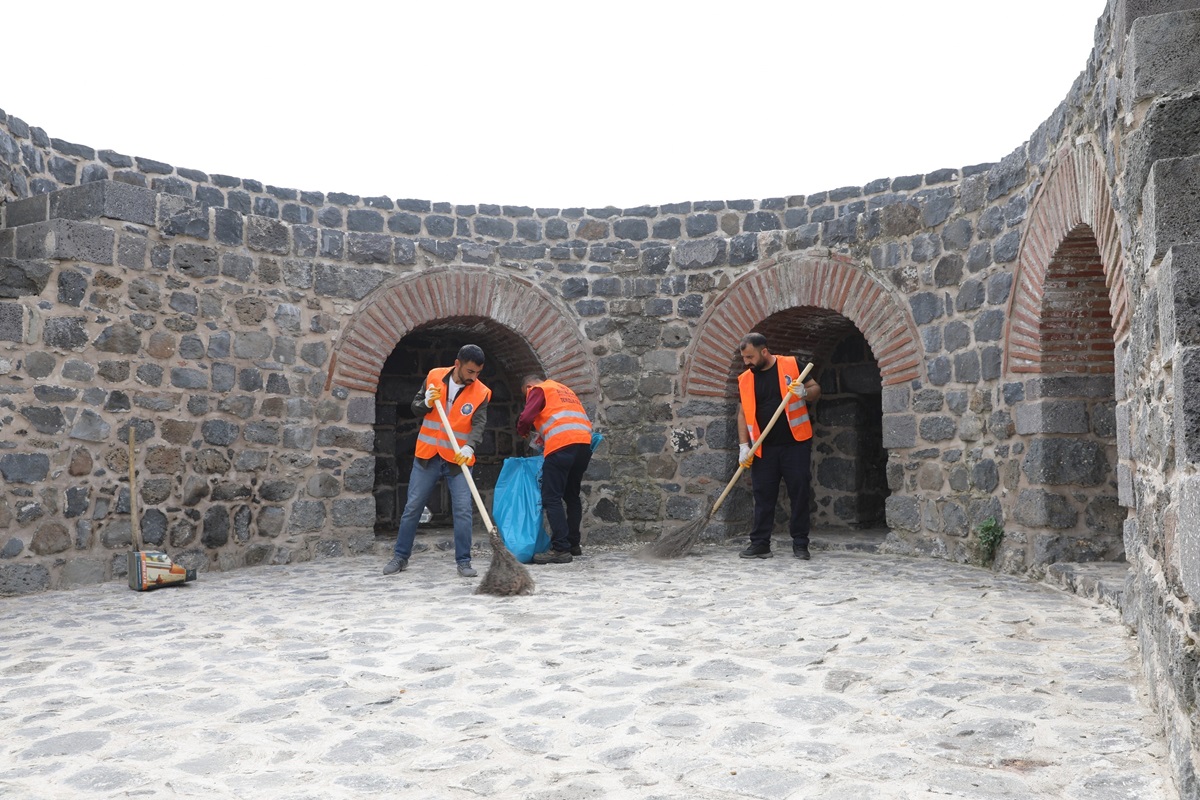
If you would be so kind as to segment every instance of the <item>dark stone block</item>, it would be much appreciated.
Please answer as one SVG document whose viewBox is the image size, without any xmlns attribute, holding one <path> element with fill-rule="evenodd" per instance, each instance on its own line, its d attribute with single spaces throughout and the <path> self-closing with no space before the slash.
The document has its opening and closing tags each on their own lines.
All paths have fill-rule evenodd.
<svg viewBox="0 0 1200 800">
<path fill-rule="evenodd" d="M 0 473 L 8 483 L 29 484 L 37 483 L 45 479 L 48 473 L 49 465 L 49 457 L 45 454 L 36 453 L 32 454 L 10 453 L 0 457 Z"/>
<path fill-rule="evenodd" d="M 86 319 L 81 317 L 61 317 L 46 320 L 43 331 L 43 341 L 47 346 L 69 350 L 80 349 L 87 345 L 88 337 L 85 329 Z"/>
<path fill-rule="evenodd" d="M 1005 317 L 1003 309 L 988 309 L 978 316 L 974 324 L 974 333 L 976 341 L 982 342 L 999 341 L 1003 335 Z"/>
<path fill-rule="evenodd" d="M 918 325 L 925 325 L 942 316 L 944 312 L 944 304 L 940 295 L 929 292 L 922 292 L 909 297 L 909 302 L 913 312 L 914 322 Z"/>
<path fill-rule="evenodd" d="M 1037 484 L 1059 485 L 1098 486 L 1110 478 L 1110 468 L 1103 443 L 1063 438 L 1038 438 L 1030 442 L 1021 468 L 1030 481 Z"/>
<path fill-rule="evenodd" d="M 65 429 L 66 421 L 61 409 L 57 407 L 36 407 L 28 406 L 21 409 L 21 413 L 39 433 L 50 435 L 61 433 Z"/>
<path fill-rule="evenodd" d="M 206 246 L 191 244 L 180 244 L 175 247 L 173 260 L 176 268 L 179 272 L 194 278 L 202 278 L 216 276 L 219 272 L 218 251 L 214 248 Z"/>
<path fill-rule="evenodd" d="M 962 279 L 963 269 L 963 260 L 958 254 L 948 254 L 939 259 L 934 270 L 934 285 L 940 288 L 958 285 Z"/>
<path fill-rule="evenodd" d="M 1028 527 L 1065 529 L 1074 528 L 1078 519 L 1078 512 L 1068 498 L 1042 489 L 1022 489 L 1014 513 L 1014 519 L 1020 524 Z"/>
<path fill-rule="evenodd" d="M 953 359 L 955 380 L 961 383 L 977 383 L 980 379 L 980 369 L 979 354 L 973 351 L 956 354 Z"/>
<path fill-rule="evenodd" d="M 0 565 L 0 596 L 9 595 L 23 595 L 47 590 L 49 586 L 49 572 L 46 566 L 25 564 Z"/>
<path fill-rule="evenodd" d="M 346 225 L 349 230 L 367 233 L 382 233 L 384 226 L 384 216 L 377 211 L 366 209 L 349 209 L 346 213 Z"/>
<path fill-rule="evenodd" d="M 646 219 L 619 219 L 613 222 L 613 235 L 617 238 L 638 241 L 645 240 L 649 234 L 649 227 Z"/>
<path fill-rule="evenodd" d="M 953 417 L 936 415 L 922 418 L 919 425 L 921 438 L 930 442 L 946 441 L 955 437 L 957 430 L 957 426 Z"/>
<path fill-rule="evenodd" d="M 983 284 L 978 279 L 969 279 L 961 283 L 955 302 L 955 310 L 961 313 L 975 310 L 983 305 L 985 298 L 985 292 Z"/>
<path fill-rule="evenodd" d="M 748 233 L 732 237 L 729 243 L 729 262 L 732 267 L 756 261 L 759 256 L 757 235 Z"/>
<path fill-rule="evenodd" d="M 719 266 L 725 263 L 726 245 L 724 239 L 705 239 L 696 241 L 680 243 L 675 250 L 675 261 L 677 266 L 682 269 L 699 269 Z"/>
<path fill-rule="evenodd" d="M 245 227 L 245 240 L 246 246 L 253 250 L 272 253 L 279 255 L 289 255 L 291 248 L 288 226 L 277 220 L 260 216 L 249 216 L 244 219 Z"/>
<path fill-rule="evenodd" d="M 227 507 L 219 505 L 213 505 L 208 508 L 204 514 L 201 542 L 206 547 L 213 549 L 219 548 L 228 543 L 230 528 L 229 512 Z"/>
<path fill-rule="evenodd" d="M 1135 214 L 1141 208 L 1143 191 L 1153 165 L 1158 161 L 1200 154 L 1200 93 L 1193 92 L 1182 96 L 1158 99 L 1148 110 L 1144 122 L 1130 137 L 1125 170 L 1126 194 Z"/>
<path fill-rule="evenodd" d="M 757 211 L 746 215 L 743 222 L 743 231 L 748 232 L 757 232 L 774 230 L 778 230 L 782 227 L 778 216 L 774 213 L 766 211 Z"/>
<path fill-rule="evenodd" d="M 513 238 L 514 226 L 511 221 L 503 218 L 481 216 L 474 218 L 473 223 L 475 233 L 480 236 L 490 237 L 496 239 L 507 240 Z"/>
<path fill-rule="evenodd" d="M 652 234 L 653 238 L 658 239 L 675 239 L 681 236 L 682 223 L 680 219 L 676 218 L 667 218 L 655 222 L 653 227 Z"/>
</svg>

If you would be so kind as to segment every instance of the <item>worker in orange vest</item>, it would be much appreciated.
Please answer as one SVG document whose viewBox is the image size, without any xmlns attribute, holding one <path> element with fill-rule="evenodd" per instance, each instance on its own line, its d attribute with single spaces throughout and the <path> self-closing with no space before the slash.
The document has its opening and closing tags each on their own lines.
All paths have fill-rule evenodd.
<svg viewBox="0 0 1200 800">
<path fill-rule="evenodd" d="M 754 514 L 749 546 L 738 555 L 743 558 L 771 558 L 771 541 L 780 481 L 784 482 L 790 499 L 791 513 L 789 524 L 794 557 L 809 561 L 809 507 L 812 431 L 809 406 L 821 397 L 821 388 L 815 380 L 799 381 L 801 367 L 795 357 L 770 354 L 765 336 L 759 333 L 750 333 L 742 339 L 739 349 L 743 363 L 749 368 L 738 377 L 740 404 L 738 409 L 739 463 L 751 471 Z M 789 400 L 785 408 L 786 420 L 778 419 L 756 453 L 751 448 L 785 397 Z"/>
<path fill-rule="evenodd" d="M 551 530 L 551 545 L 548 551 L 533 555 L 533 563 L 570 563 L 575 555 L 582 555 L 580 526 L 582 517 L 581 482 L 591 458 L 592 425 L 577 395 L 565 385 L 535 374 L 525 377 L 522 384 L 525 406 L 517 421 L 517 434 L 524 437 L 535 429 L 544 454 L 541 487 L 542 505 Z"/>
<path fill-rule="evenodd" d="M 463 577 L 477 577 L 477 572 L 471 565 L 473 511 L 471 493 L 461 465 L 473 466 L 475 459 L 474 453 L 483 436 L 491 390 L 478 379 L 484 364 L 484 353 L 480 347 L 469 343 L 460 348 L 453 366 L 432 369 L 410 405 L 414 413 L 423 419 L 418 433 L 406 504 L 401 518 L 393 556 L 382 571 L 386 575 L 406 570 L 411 555 L 418 521 L 438 481 L 444 479 L 450 492 L 453 521 L 455 554 L 458 574 Z M 440 399 L 460 448 L 458 455 L 451 444 L 435 406 L 435 401 Z"/>
</svg>

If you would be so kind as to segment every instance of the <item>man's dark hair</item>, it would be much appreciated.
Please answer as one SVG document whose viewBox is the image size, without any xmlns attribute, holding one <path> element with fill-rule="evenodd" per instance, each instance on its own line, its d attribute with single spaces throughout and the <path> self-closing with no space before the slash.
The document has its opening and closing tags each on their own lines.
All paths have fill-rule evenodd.
<svg viewBox="0 0 1200 800">
<path fill-rule="evenodd" d="M 461 362 L 469 362 L 481 366 L 485 364 L 484 352 L 479 346 L 472 344 L 466 344 L 461 347 L 457 354 L 457 359 Z"/>
<path fill-rule="evenodd" d="M 767 339 L 763 334 L 756 332 L 752 332 L 743 337 L 739 345 L 739 351 L 748 346 L 752 346 L 756 349 L 762 349 L 768 347 Z"/>
</svg>

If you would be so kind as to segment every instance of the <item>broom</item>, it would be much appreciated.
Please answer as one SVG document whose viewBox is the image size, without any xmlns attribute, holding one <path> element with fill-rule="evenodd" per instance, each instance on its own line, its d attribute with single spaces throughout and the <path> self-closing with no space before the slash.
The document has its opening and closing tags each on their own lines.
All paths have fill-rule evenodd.
<svg viewBox="0 0 1200 800">
<path fill-rule="evenodd" d="M 492 552 L 491 564 L 474 593 L 507 596 L 528 594 L 533 591 L 534 581 L 526 569 L 506 547 L 479 494 L 468 466 L 464 462 L 461 467 L 474 500 L 488 531 Z M 456 437 L 440 399 L 433 401 L 447 436 L 456 455 L 460 453 Z"/>
<path fill-rule="evenodd" d="M 658 539 L 641 549 L 636 555 L 641 558 L 664 559 L 682 557 L 688 553 L 703 533 L 712 517 L 720 507 L 742 474 L 746 467 L 739 463 L 738 469 L 710 510 L 704 517 L 682 526 L 674 531 L 662 534 Z M 756 452 L 783 412 L 790 399 L 790 393 L 785 395 L 767 424 L 751 447 L 752 452 Z M 798 381 L 802 384 L 814 365 L 810 362 L 800 374 Z"/>
</svg>

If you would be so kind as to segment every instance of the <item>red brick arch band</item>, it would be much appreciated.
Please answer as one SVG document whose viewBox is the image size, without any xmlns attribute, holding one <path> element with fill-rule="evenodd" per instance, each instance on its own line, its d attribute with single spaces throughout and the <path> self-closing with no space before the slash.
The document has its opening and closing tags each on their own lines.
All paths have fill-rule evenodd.
<svg viewBox="0 0 1200 800">
<path fill-rule="evenodd" d="M 1065 147 L 1054 156 L 1048 176 L 1031 203 L 1028 223 L 1020 249 L 1008 314 L 1004 369 L 1009 373 L 1042 373 L 1046 345 L 1040 330 L 1044 319 L 1047 275 L 1059 247 L 1084 224 L 1094 237 L 1103 269 L 1114 341 L 1120 342 L 1128 332 L 1130 324 L 1130 306 L 1124 277 L 1122 249 L 1118 222 L 1102 167 L 1091 144 L 1084 144 L 1074 148 Z"/>
<path fill-rule="evenodd" d="M 441 321 L 489 319 L 512 332 L 529 346 L 547 375 L 575 389 L 585 401 L 595 393 L 599 382 L 586 352 L 583 336 L 571 316 L 553 298 L 526 280 L 485 270 L 459 267 L 427 270 L 401 278 L 375 290 L 353 314 L 335 348 L 325 384 L 375 393 L 383 364 L 404 336 L 424 324 Z"/>
<path fill-rule="evenodd" d="M 836 311 L 854 323 L 869 344 L 877 360 L 884 386 L 903 383 L 921 377 L 922 363 L 917 328 L 909 312 L 885 286 L 847 256 L 832 255 L 827 257 L 769 261 L 741 276 L 714 301 L 699 322 L 697 334 L 690 349 L 683 378 L 683 395 L 726 396 L 731 362 L 741 338 L 758 323 L 775 313 L 801 307 L 815 307 Z"/>
</svg>

